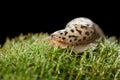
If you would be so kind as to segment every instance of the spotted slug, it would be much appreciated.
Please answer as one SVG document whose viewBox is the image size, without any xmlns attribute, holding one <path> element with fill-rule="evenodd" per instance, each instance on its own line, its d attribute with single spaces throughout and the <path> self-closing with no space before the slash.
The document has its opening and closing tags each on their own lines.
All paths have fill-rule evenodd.
<svg viewBox="0 0 120 80">
<path fill-rule="evenodd" d="M 67 23 L 66 27 L 64 28 L 66 29 L 59 30 L 54 32 L 49 36 L 50 44 L 54 45 L 58 47 L 60 47 L 64 49 L 72 49 L 73 52 L 78 53 L 85 51 L 91 44 L 92 42 L 93 44 L 95 40 L 100 38 L 104 37 L 104 34 L 100 27 L 98 25 L 88 18 L 82 17 L 78 17 L 80 18 L 76 18 Z"/>
</svg>

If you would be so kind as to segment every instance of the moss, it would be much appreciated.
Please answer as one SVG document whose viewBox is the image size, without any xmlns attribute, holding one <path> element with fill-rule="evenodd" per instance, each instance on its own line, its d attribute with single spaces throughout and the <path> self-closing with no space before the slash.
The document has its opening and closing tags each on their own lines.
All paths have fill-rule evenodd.
<svg viewBox="0 0 120 80">
<path fill-rule="evenodd" d="M 46 80 L 103 80 L 101 79 L 110 80 L 114 80 L 112 79 L 119 80 L 120 78 L 120 56 L 119 58 L 120 52 L 120 45 L 116 39 L 112 40 L 108 39 L 104 39 L 104 40 L 98 42 L 94 49 L 91 47 L 83 53 L 81 54 L 76 54 L 72 53 L 72 51 L 60 49 L 61 48 L 56 48 L 53 46 L 48 46 L 48 41 L 44 42 L 39 42 L 39 40 L 48 36 L 48 34 L 44 34 L 42 33 L 40 34 L 33 34 L 23 35 L 21 34 L 20 36 L 10 40 L 11 39 L 7 39 L 6 42 L 3 47 L 0 48 L 0 80 Z"/>
</svg>

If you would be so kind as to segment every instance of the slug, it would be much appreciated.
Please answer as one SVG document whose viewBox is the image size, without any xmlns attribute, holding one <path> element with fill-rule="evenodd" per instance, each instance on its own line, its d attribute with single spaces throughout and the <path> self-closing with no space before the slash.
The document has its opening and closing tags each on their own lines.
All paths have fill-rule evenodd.
<svg viewBox="0 0 120 80">
<path fill-rule="evenodd" d="M 91 44 L 94 44 L 95 40 L 101 38 L 105 37 L 104 36 L 104 34 L 102 30 L 98 25 L 88 18 L 83 17 L 80 17 L 76 18 L 67 23 L 66 27 L 64 28 L 66 29 L 62 29 L 54 32 L 49 36 L 50 44 L 51 45 L 55 45 L 56 47 L 60 47 L 64 49 L 72 49 L 73 52 L 76 53 L 84 52 L 87 48 L 91 46 Z"/>
</svg>

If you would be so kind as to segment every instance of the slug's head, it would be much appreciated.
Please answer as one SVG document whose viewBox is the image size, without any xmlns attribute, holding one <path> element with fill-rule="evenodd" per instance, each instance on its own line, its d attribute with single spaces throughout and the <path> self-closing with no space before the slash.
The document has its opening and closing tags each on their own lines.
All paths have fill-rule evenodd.
<svg viewBox="0 0 120 80">
<path fill-rule="evenodd" d="M 67 33 L 66 30 L 58 30 L 60 31 L 55 31 L 55 32 L 51 34 L 51 39 L 60 43 L 66 43 L 65 33 L 66 34 Z"/>
</svg>

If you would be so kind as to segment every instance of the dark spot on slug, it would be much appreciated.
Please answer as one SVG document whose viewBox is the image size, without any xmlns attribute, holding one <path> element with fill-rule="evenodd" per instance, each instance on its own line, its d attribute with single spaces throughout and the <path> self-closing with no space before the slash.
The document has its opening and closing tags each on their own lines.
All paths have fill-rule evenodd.
<svg viewBox="0 0 120 80">
<path fill-rule="evenodd" d="M 88 36 L 89 36 L 89 32 L 87 31 L 84 33 Z"/>
<path fill-rule="evenodd" d="M 63 33 L 60 33 L 61 36 Z"/>
<path fill-rule="evenodd" d="M 80 42 L 81 40 L 82 39 L 77 40 Z"/>
<path fill-rule="evenodd" d="M 86 25 L 89 26 L 89 24 Z"/>
<path fill-rule="evenodd" d="M 81 36 L 82 32 L 82 31 L 77 29 L 76 30 Z"/>
<path fill-rule="evenodd" d="M 85 26 L 81 25 L 82 30 Z"/>
<path fill-rule="evenodd" d="M 90 31 L 90 33 L 93 33 L 93 31 Z"/>
<path fill-rule="evenodd" d="M 93 33 L 96 34 L 95 30 Z"/>
<path fill-rule="evenodd" d="M 75 38 L 74 41 L 77 41 L 77 38 Z"/>
<path fill-rule="evenodd" d="M 63 32 L 65 33 L 65 37 L 68 33 L 67 31 Z"/>
<path fill-rule="evenodd" d="M 76 43 L 76 45 L 79 45 L 79 43 Z"/>
<path fill-rule="evenodd" d="M 77 29 L 77 26 L 74 27 Z"/>
<path fill-rule="evenodd" d="M 87 26 L 85 26 L 81 25 L 82 30 L 83 29 L 87 29 Z"/>
<path fill-rule="evenodd" d="M 61 38 L 60 36 L 59 38 Z"/>
<path fill-rule="evenodd" d="M 73 29 L 70 30 L 73 34 L 74 30 Z"/>
<path fill-rule="evenodd" d="M 69 41 L 72 42 L 72 40 Z"/>
<path fill-rule="evenodd" d="M 77 38 L 79 36 L 72 35 L 67 36 L 70 38 Z"/>
<path fill-rule="evenodd" d="M 84 35 L 83 40 L 86 40 L 86 37 Z"/>
<path fill-rule="evenodd" d="M 67 38 L 63 37 L 61 38 L 64 40 Z"/>
</svg>

